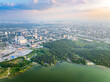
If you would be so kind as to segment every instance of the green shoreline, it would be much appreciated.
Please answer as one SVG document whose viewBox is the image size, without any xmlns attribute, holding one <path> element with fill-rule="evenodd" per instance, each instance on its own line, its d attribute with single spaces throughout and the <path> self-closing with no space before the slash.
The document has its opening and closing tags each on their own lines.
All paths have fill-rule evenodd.
<svg viewBox="0 0 110 82">
<path fill-rule="evenodd" d="M 36 65 L 36 63 L 33 62 L 28 65 L 26 65 L 26 68 L 22 70 L 19 71 L 13 74 L 9 74 L 8 76 L 7 75 L 3 77 L 1 77 L 0 79 L 6 79 L 7 78 L 10 79 L 10 78 L 20 74 L 23 73 L 32 67 L 32 66 Z M 57 61 L 57 63 L 56 64 L 52 64 L 50 65 L 50 64 L 41 65 L 41 66 L 45 66 L 45 67 L 52 67 L 55 66 L 57 63 L 61 63 L 64 62 L 64 61 Z M 65 61 L 65 62 L 68 62 L 68 61 Z M 69 62 L 69 63 L 72 63 L 72 62 Z M 39 65 L 40 65 L 40 64 Z M 10 70 L 9 71 L 10 71 Z"/>
<path fill-rule="evenodd" d="M 7 75 L 3 77 L 0 77 L 0 79 L 10 78 L 20 74 L 23 73 L 32 67 L 34 64 L 30 64 L 32 65 L 29 65 L 24 69 L 17 72 L 13 74 L 9 74 L 7 77 Z M 10 70 L 9 69 L 9 71 L 10 71 Z"/>
<path fill-rule="evenodd" d="M 16 73 L 11 75 L 11 74 L 7 77 L 7 76 L 5 76 L 1 78 L 0 79 L 5 79 L 8 78 L 9 79 L 15 76 L 20 74 L 23 73 L 32 67 L 32 66 L 36 65 L 36 63 L 31 63 L 30 65 L 27 65 L 27 67 L 24 69 Z M 48 65 L 43 65 L 43 66 L 45 66 L 45 67 L 52 67 L 59 63 L 62 63 L 62 62 L 68 62 L 68 63 L 72 63 L 72 62 L 69 62 L 69 61 L 57 61 L 57 63 L 56 64 L 49 65 L 49 64 Z M 96 67 L 99 67 L 98 65 L 95 65 Z M 91 66 L 91 65 L 88 65 L 86 64 L 87 66 Z M 80 64 L 80 65 L 84 65 L 84 64 Z M 73 64 L 76 64 L 76 63 L 73 63 Z M 102 68 L 101 66 L 100 68 Z M 105 66 L 102 66 L 105 67 Z M 41 65 L 42 66 L 42 65 Z"/>
<path fill-rule="evenodd" d="M 109 48 L 109 45 L 105 44 L 104 45 L 106 48 L 105 49 L 104 47 L 105 51 L 104 50 L 100 50 L 99 46 L 100 47 L 103 48 L 103 46 L 101 42 L 101 44 L 97 43 L 92 43 L 88 42 L 88 43 L 83 40 L 80 40 L 76 42 L 74 42 L 70 40 L 62 39 L 64 40 L 61 40 L 50 42 L 43 44 L 44 46 L 44 48 L 38 49 L 33 49 L 33 51 L 29 54 L 25 56 L 14 59 L 9 61 L 1 62 L 0 63 L 1 68 L 0 69 L 0 77 L 3 78 L 3 77 L 5 78 L 9 78 L 24 72 L 29 69 L 35 64 L 37 63 L 41 65 L 42 66 L 50 67 L 51 66 L 55 66 L 56 64 L 56 63 L 64 61 L 72 63 L 87 65 L 87 60 L 90 60 L 89 63 L 89 65 L 90 63 L 91 65 L 90 61 L 92 62 L 96 65 L 95 66 L 99 65 L 107 67 L 109 67 L 109 61 L 110 63 L 109 58 L 110 58 L 109 54 L 110 50 L 106 51 L 106 49 L 107 48 Z M 8 71 L 7 72 L 8 68 L 10 68 L 9 72 Z M 101 60 L 100 59 L 100 58 L 104 60 L 103 61 Z M 107 60 L 108 62 L 105 61 Z M 96 47 L 97 46 L 99 47 Z M 34 62 L 36 63 L 33 63 Z M 9 73 L 10 72 L 10 75 Z M 9 77 L 6 77 L 7 76 Z"/>
</svg>

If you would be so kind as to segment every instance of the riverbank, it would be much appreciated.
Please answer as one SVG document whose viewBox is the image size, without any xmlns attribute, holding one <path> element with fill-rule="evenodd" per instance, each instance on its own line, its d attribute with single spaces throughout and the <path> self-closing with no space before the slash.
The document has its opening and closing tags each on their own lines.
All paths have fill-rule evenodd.
<svg viewBox="0 0 110 82">
<path fill-rule="evenodd" d="M 23 73 L 37 64 L 36 62 L 33 62 L 28 65 L 24 67 L 25 68 L 13 74 L 11 74 L 10 70 L 11 72 L 11 68 L 8 68 L 7 70 L 7 74 L 4 76 L 0 77 L 0 79 L 11 78 L 22 73 Z M 98 65 L 95 65 L 93 62 L 87 61 L 87 64 L 85 65 L 77 64 L 71 62 L 65 61 L 57 61 L 56 64 L 48 65 L 46 64 L 41 67 L 48 67 L 46 68 L 50 67 L 48 68 L 52 67 L 56 67 L 55 66 L 60 64 L 61 63 L 65 63 L 66 62 L 72 64 L 70 65 L 74 64 L 72 65 L 76 64 L 74 65 L 88 66 L 92 67 L 93 66 L 98 67 L 102 69 L 108 69 L 104 66 Z"/>
<path fill-rule="evenodd" d="M 2 73 L 2 77 L 1 75 L 0 79 L 8 78 L 11 78 L 12 77 L 20 74 L 26 71 L 32 67 L 32 66 L 36 64 L 37 63 L 32 63 L 28 65 L 24 67 L 25 68 L 15 73 L 11 73 L 12 68 L 8 68 L 7 70 L 7 74 L 5 74 L 4 77 Z M 2 69 L 2 68 L 1 67 L 1 69 Z"/>
<path fill-rule="evenodd" d="M 38 64 L 37 64 L 33 66 L 28 70 L 21 74 L 15 76 L 9 79 L 4 79 L 0 80 L 0 82 L 109 82 L 110 80 L 109 75 L 110 77 L 110 70 L 106 70 L 106 71 L 94 66 L 91 66 L 76 64 L 65 62 L 60 63 L 57 64 L 53 67 L 48 67 L 42 66 Z"/>
</svg>

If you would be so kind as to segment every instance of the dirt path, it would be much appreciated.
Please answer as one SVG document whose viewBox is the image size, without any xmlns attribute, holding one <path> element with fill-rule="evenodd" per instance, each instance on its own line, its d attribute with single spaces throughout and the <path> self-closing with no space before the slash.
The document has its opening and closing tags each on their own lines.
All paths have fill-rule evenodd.
<svg viewBox="0 0 110 82">
<path fill-rule="evenodd" d="M 10 74 L 10 68 L 8 68 L 8 71 L 7 78 Z"/>
</svg>

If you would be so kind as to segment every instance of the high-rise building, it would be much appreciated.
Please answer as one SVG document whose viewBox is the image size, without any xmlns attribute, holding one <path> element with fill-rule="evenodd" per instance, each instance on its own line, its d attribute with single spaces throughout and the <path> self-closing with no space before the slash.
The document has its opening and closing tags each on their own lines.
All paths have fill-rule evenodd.
<svg viewBox="0 0 110 82">
<path fill-rule="evenodd" d="M 39 39 L 42 40 L 42 36 L 40 36 Z"/>
<path fill-rule="evenodd" d="M 5 33 L 6 37 L 8 34 L 6 31 Z"/>
</svg>

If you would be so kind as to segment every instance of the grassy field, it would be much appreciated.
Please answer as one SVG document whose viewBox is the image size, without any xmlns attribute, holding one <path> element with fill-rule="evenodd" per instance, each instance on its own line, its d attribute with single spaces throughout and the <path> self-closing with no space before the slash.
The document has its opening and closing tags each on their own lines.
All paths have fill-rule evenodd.
<svg viewBox="0 0 110 82">
<path fill-rule="evenodd" d="M 37 49 L 33 49 L 33 51 L 29 54 L 27 56 L 28 58 L 32 58 L 34 55 L 38 55 L 35 53 L 37 53 Z"/>
<path fill-rule="evenodd" d="M 19 58 L 9 61 L 9 63 L 15 63 L 13 64 L 21 63 L 23 60 L 23 58 Z"/>
<path fill-rule="evenodd" d="M 8 73 L 8 69 L 6 68 L 0 68 L 0 79 L 7 77 Z"/>
</svg>

